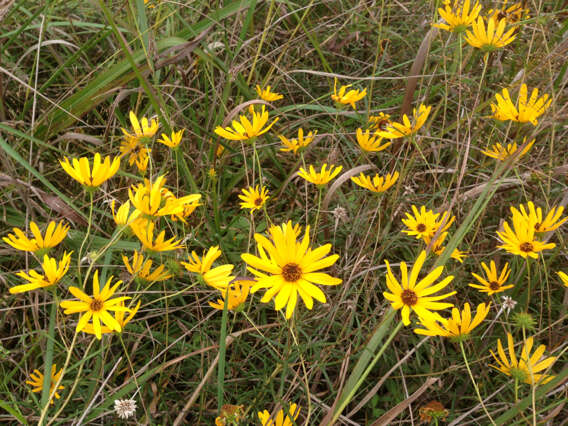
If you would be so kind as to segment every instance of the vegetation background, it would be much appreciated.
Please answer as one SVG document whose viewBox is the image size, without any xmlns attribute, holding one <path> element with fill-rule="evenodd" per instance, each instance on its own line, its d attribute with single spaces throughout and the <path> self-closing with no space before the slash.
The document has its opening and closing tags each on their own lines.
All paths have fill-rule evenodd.
<svg viewBox="0 0 568 426">
<path fill-rule="evenodd" d="M 138 406 L 134 422 L 152 424 L 213 424 L 223 403 L 244 405 L 244 424 L 258 424 L 257 412 L 296 402 L 301 408 L 297 424 L 323 424 L 350 377 L 362 377 L 356 362 L 378 350 L 374 338 L 387 309 L 384 260 L 412 262 L 424 246 L 401 232 L 403 215 L 415 204 L 441 211 L 450 207 L 457 220 L 447 245 L 469 252 L 463 263 L 445 257 L 445 274 L 453 274 L 454 303 L 477 305 L 489 298 L 467 286 L 482 261 L 511 262 L 513 289 L 506 293 L 524 306 L 528 299 L 536 325 L 531 334 L 552 355 L 564 354 L 567 343 L 566 292 L 555 273 L 567 269 L 566 234 L 562 228 L 552 236 L 557 245 L 527 269 L 525 261 L 499 250 L 495 231 L 509 215 L 509 207 L 531 200 L 544 207 L 567 203 L 567 106 L 568 4 L 564 1 L 527 1 L 530 14 L 512 44 L 489 55 L 485 76 L 483 55 L 454 36 L 430 27 L 438 18 L 439 1 L 329 0 L 142 1 L 17 0 L 0 2 L 0 236 L 33 220 L 41 224 L 61 217 L 73 224 L 64 249 L 77 252 L 85 234 L 89 199 L 58 165 L 62 156 L 118 155 L 123 128 L 129 129 L 128 112 L 158 117 L 162 132 L 185 128 L 180 156 L 156 143 L 152 149 L 152 171 L 168 173 L 168 186 L 177 194 L 201 192 L 203 205 L 184 223 L 174 224 L 168 232 L 183 238 L 189 251 L 220 245 L 225 261 L 236 265 L 237 276 L 248 274 L 239 255 L 255 251 L 251 233 L 267 231 L 266 218 L 240 209 L 237 195 L 248 183 L 244 162 L 253 169 L 252 146 L 220 139 L 212 130 L 245 102 L 258 97 L 253 87 L 269 85 L 285 97 L 271 106 L 271 116 L 281 117 L 272 130 L 257 140 L 264 181 L 270 192 L 266 213 L 276 225 L 290 219 L 305 226 L 320 212 L 313 245 L 331 243 L 340 260 L 327 272 L 343 279 L 343 284 L 325 289 L 328 302 L 308 310 L 299 302 L 293 320 L 287 322 L 271 303 L 261 305 L 259 294 L 250 295 L 243 312 L 229 313 L 225 356 L 219 358 L 223 313 L 208 307 L 217 294 L 180 271 L 173 279 L 144 288 L 131 285 L 126 295 L 139 297 L 143 306 L 121 335 L 97 339 L 81 333 L 63 383 L 62 398 L 49 408 L 46 419 L 56 424 L 119 422 L 112 410 L 115 399 L 134 398 Z M 419 424 L 419 409 L 433 399 L 441 402 L 447 410 L 447 424 L 490 424 L 478 400 L 458 345 L 447 340 L 418 336 L 407 326 L 395 336 L 338 419 L 338 424 Z M 76 323 L 59 312 L 54 336 L 48 335 L 51 293 L 39 291 L 15 295 L 7 293 L 17 280 L 15 272 L 29 267 L 31 260 L 4 244 L 0 249 L 0 421 L 36 424 L 44 408 L 25 382 L 34 369 L 42 369 L 48 339 L 55 339 L 54 362 L 62 366 Z M 513 380 L 489 367 L 494 362 L 488 352 L 512 325 L 506 314 L 496 317 L 502 303 L 498 293 L 483 327 L 465 345 L 469 363 L 490 414 L 500 424 L 567 424 L 565 355 L 553 366 L 554 382 L 535 388 L 521 387 L 516 401 Z M 506 125 L 488 118 L 494 94 L 521 81 L 552 95 L 552 106 L 528 136 L 537 140 L 529 154 L 495 174 L 497 162 L 479 152 L 511 135 Z M 410 157 L 397 185 L 378 197 L 346 180 L 326 188 L 318 210 L 318 191 L 294 175 L 302 163 L 296 155 L 280 152 L 279 133 L 292 138 L 300 127 L 319 132 L 303 156 L 308 164 L 342 164 L 345 173 L 365 164 L 384 176 Z M 355 140 L 355 128 L 365 126 L 368 114 L 389 113 L 396 119 L 422 102 L 434 108 L 415 145 L 403 143 L 375 155 L 361 151 Z M 142 179 L 134 168 L 122 167 L 118 175 L 95 194 L 95 220 L 87 251 L 95 252 L 105 246 L 114 231 L 110 200 L 126 201 L 129 186 Z M 98 262 L 103 271 L 129 281 L 119 255 L 132 252 L 139 245 L 133 240 L 120 240 Z M 330 99 L 335 79 L 368 92 L 355 111 L 338 108 Z M 169 268 L 188 257 L 185 250 L 167 259 Z M 73 272 L 59 286 L 62 299 L 73 282 Z M 501 4 L 483 0 L 484 11 Z M 223 156 L 215 156 L 220 143 L 225 149 Z"/>
</svg>

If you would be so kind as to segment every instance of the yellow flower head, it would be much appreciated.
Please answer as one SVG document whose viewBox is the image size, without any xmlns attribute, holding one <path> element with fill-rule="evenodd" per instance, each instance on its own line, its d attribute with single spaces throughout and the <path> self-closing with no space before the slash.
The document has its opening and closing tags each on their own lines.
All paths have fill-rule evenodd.
<svg viewBox="0 0 568 426">
<path fill-rule="evenodd" d="M 164 187 L 166 181 L 164 175 L 161 175 L 153 182 L 145 178 L 144 184 L 140 184 L 133 186 L 129 189 L 129 197 L 134 207 L 147 217 L 151 218 L 155 218 L 168 215 L 174 215 L 183 214 L 185 205 L 195 202 L 200 199 L 201 194 L 192 194 L 177 199 L 168 189 Z"/>
<path fill-rule="evenodd" d="M 494 144 L 487 150 L 480 151 L 485 155 L 498 160 L 499 161 L 504 161 L 512 156 L 516 156 L 516 159 L 519 159 L 527 153 L 531 148 L 535 141 L 534 139 L 528 143 L 523 150 L 519 151 L 516 143 L 507 144 L 506 148 L 502 145 L 498 143 Z M 522 145 L 525 145 L 526 138 L 524 138 Z"/>
<path fill-rule="evenodd" d="M 145 260 L 143 254 L 135 250 L 132 260 L 132 264 L 130 264 L 128 257 L 123 255 L 122 258 L 124 264 L 129 273 L 134 277 L 138 278 L 146 282 L 155 282 L 164 281 L 174 276 L 165 269 L 165 265 L 160 265 L 152 272 L 150 272 L 153 262 L 150 258 Z"/>
<path fill-rule="evenodd" d="M 511 228 L 508 222 L 504 222 L 504 232 L 496 231 L 503 244 L 496 247 L 505 249 L 509 253 L 522 256 L 524 258 L 531 257 L 537 259 L 539 252 L 547 249 L 551 249 L 557 246 L 553 243 L 546 243 L 535 239 L 535 230 L 533 225 L 520 215 L 513 215 L 512 221 L 513 227 Z"/>
<path fill-rule="evenodd" d="M 419 281 L 417 282 L 420 272 L 426 258 L 426 252 L 422 251 L 413 266 L 409 277 L 406 262 L 400 262 L 401 278 L 401 283 L 397 280 L 391 270 L 389 262 L 385 260 L 387 268 L 387 286 L 390 292 L 384 292 L 383 296 L 391 302 L 392 307 L 396 310 L 401 309 L 402 321 L 405 326 L 410 325 L 410 312 L 413 311 L 424 321 L 436 321 L 444 322 L 444 319 L 438 314 L 432 311 L 453 307 L 453 303 L 438 302 L 453 295 L 457 292 L 455 291 L 435 296 L 430 295 L 443 289 L 453 280 L 454 276 L 450 275 L 438 283 L 434 284 L 443 272 L 444 267 L 440 266 L 436 268 Z"/>
<path fill-rule="evenodd" d="M 518 358 L 515 352 L 513 337 L 510 333 L 507 333 L 507 339 L 509 356 L 508 358 L 500 339 L 498 339 L 498 346 L 497 350 L 498 356 L 492 351 L 490 351 L 498 366 L 490 365 L 490 366 L 515 379 L 531 385 L 548 383 L 555 376 L 539 373 L 548 369 L 556 361 L 556 357 L 544 357 L 544 353 L 546 349 L 545 345 L 540 345 L 531 356 L 534 341 L 532 337 L 527 338 L 522 347 L 520 358 Z"/>
<path fill-rule="evenodd" d="M 256 91 L 260 98 L 263 100 L 268 102 L 272 102 L 278 100 L 283 99 L 283 95 L 275 92 L 271 92 L 271 86 L 267 86 L 264 90 L 258 85 L 256 85 Z"/>
<path fill-rule="evenodd" d="M 498 273 L 495 262 L 492 260 L 489 267 L 482 261 L 481 265 L 485 272 L 486 278 L 474 273 L 471 274 L 478 280 L 480 284 L 476 284 L 470 283 L 469 286 L 478 289 L 478 291 L 491 295 L 502 292 L 506 290 L 514 287 L 514 284 L 505 285 L 511 271 L 509 267 L 509 263 L 506 262 L 500 274 Z"/>
<path fill-rule="evenodd" d="M 25 383 L 32 386 L 32 392 L 37 393 L 43 390 L 44 375 L 37 368 L 30 375 L 30 380 L 27 380 Z M 56 384 L 59 380 L 61 376 L 63 370 L 61 369 L 56 373 L 56 364 L 52 364 L 51 369 L 50 392 L 50 396 L 53 392 Z M 60 396 L 58 392 L 54 393 L 55 398 L 60 399 Z M 56 390 L 61 390 L 65 388 L 61 384 Z M 50 404 L 54 404 L 54 401 L 50 399 Z"/>
<path fill-rule="evenodd" d="M 384 177 L 377 174 L 373 177 L 364 175 L 362 172 L 360 175 L 355 177 L 351 177 L 351 181 L 352 181 L 357 185 L 361 187 L 365 188 L 373 192 L 380 193 L 384 192 L 395 184 L 399 177 L 399 172 L 396 171 L 392 174 L 388 174 Z"/>
<path fill-rule="evenodd" d="M 356 138 L 359 145 L 364 151 L 369 152 L 379 152 L 389 147 L 392 143 L 390 142 L 382 143 L 383 138 L 376 133 L 373 135 L 370 134 L 370 130 L 366 130 L 364 133 L 360 127 L 356 131 Z"/>
<path fill-rule="evenodd" d="M 162 134 L 162 138 L 157 140 L 158 142 L 163 144 L 169 147 L 174 149 L 178 148 L 180 144 L 182 139 L 183 133 L 185 129 L 183 129 L 177 132 L 176 132 L 172 130 L 171 137 L 163 133 Z"/>
<path fill-rule="evenodd" d="M 515 32 L 516 28 L 512 28 L 505 32 L 505 28 L 507 23 L 506 19 L 501 19 L 499 22 L 492 18 L 487 18 L 487 27 L 483 17 L 479 16 L 476 22 L 473 23 L 473 32 L 469 30 L 466 31 L 465 39 L 467 43 L 474 47 L 481 49 L 485 52 L 491 52 L 499 48 L 501 48 L 511 43 L 516 37 Z"/>
<path fill-rule="evenodd" d="M 17 250 L 33 252 L 40 256 L 46 252 L 51 248 L 57 246 L 67 235 L 69 229 L 69 225 L 59 222 L 56 227 L 56 222 L 52 221 L 49 223 L 45 232 L 45 236 L 43 236 L 36 223 L 32 221 L 30 224 L 30 229 L 34 237 L 35 238 L 29 239 L 20 228 L 13 228 L 14 234 L 8 234 L 8 236 L 2 238 L 5 242 Z"/>
<path fill-rule="evenodd" d="M 298 138 L 288 139 L 282 135 L 278 135 L 284 147 L 280 149 L 280 151 L 287 152 L 291 151 L 295 154 L 299 151 L 303 150 L 306 147 L 312 142 L 314 138 L 317 134 L 317 131 L 314 132 L 310 131 L 304 138 L 304 131 L 301 127 L 298 131 Z"/>
<path fill-rule="evenodd" d="M 126 312 L 121 310 L 116 311 L 114 319 L 120 324 L 122 330 L 132 319 L 139 309 L 141 302 L 140 300 L 135 307 L 129 311 L 128 316 L 126 316 Z M 94 327 L 92 323 L 87 323 L 82 331 L 88 334 L 96 335 Z M 114 332 L 114 330 L 103 324 L 101 326 L 101 334 L 109 334 Z M 119 303 L 119 307 L 125 307 L 124 302 L 123 301 Z"/>
<path fill-rule="evenodd" d="M 417 328 L 413 331 L 418 334 L 430 336 L 438 336 L 447 337 L 459 342 L 468 338 L 471 333 L 486 317 L 490 308 L 490 304 L 485 305 L 484 302 L 478 305 L 475 317 L 472 320 L 471 309 L 469 303 L 465 303 L 464 308 L 461 312 L 455 306 L 452 310 L 452 317 L 441 322 L 424 320 L 421 319 L 421 325 L 425 328 Z"/>
<path fill-rule="evenodd" d="M 455 215 L 450 217 L 450 213 L 445 210 L 440 217 L 440 213 L 435 213 L 431 210 L 426 210 L 426 206 L 421 206 L 420 210 L 417 209 L 415 205 L 411 205 L 413 215 L 406 213 L 406 219 L 402 219 L 403 224 L 409 229 L 401 231 L 411 236 L 414 235 L 418 239 L 423 239 L 428 245 L 431 239 L 436 233 L 441 226 L 442 228 L 441 233 L 447 231 L 455 219 Z"/>
<path fill-rule="evenodd" d="M 268 194 L 268 190 L 264 186 L 260 188 L 258 185 L 255 187 L 251 187 L 242 189 L 242 194 L 237 195 L 243 202 L 239 203 L 242 209 L 246 208 L 250 210 L 251 213 L 258 209 L 262 208 L 265 203 L 269 197 Z"/>
<path fill-rule="evenodd" d="M 35 290 L 35 289 L 49 287 L 58 283 L 67 272 L 69 267 L 72 252 L 69 253 L 65 252 L 62 259 L 58 264 L 56 259 L 50 257 L 46 254 L 43 258 L 42 268 L 44 275 L 40 274 L 34 270 L 30 270 L 29 274 L 24 271 L 20 271 L 16 275 L 28 281 L 26 284 L 18 285 L 10 288 L 9 291 L 12 294 Z"/>
<path fill-rule="evenodd" d="M 491 9 L 487 12 L 487 16 L 492 18 L 496 20 L 506 19 L 507 23 L 514 24 L 522 20 L 529 18 L 529 10 L 523 6 L 523 2 L 518 2 L 511 5 L 507 7 L 508 0 L 504 0 L 503 3 L 499 9 Z"/>
<path fill-rule="evenodd" d="M 410 120 L 408 116 L 404 114 L 402 123 L 392 122 L 386 126 L 386 129 L 377 131 L 377 134 L 381 137 L 389 139 L 395 139 L 411 135 L 415 133 L 423 126 L 427 119 L 431 110 L 432 106 L 425 106 L 424 104 L 420 104 L 417 112 L 415 107 L 413 110 L 413 124 Z"/>
<path fill-rule="evenodd" d="M 241 279 L 237 279 L 230 284 L 228 288 L 228 295 L 227 310 L 237 310 L 246 300 L 248 296 L 250 288 L 256 281 L 251 280 Z M 227 290 L 221 290 L 222 299 L 219 299 L 215 302 L 209 302 L 209 305 L 214 308 L 219 310 L 223 310 L 225 302 L 225 297 Z"/>
<path fill-rule="evenodd" d="M 151 152 L 150 148 L 144 146 L 138 138 L 126 138 L 121 142 L 120 151 L 122 156 L 128 155 L 128 163 L 131 167 L 135 163 L 137 167 L 140 172 L 145 172 L 147 168 L 149 161 L 149 156 Z"/>
<path fill-rule="evenodd" d="M 128 200 L 124 203 L 115 211 L 115 200 L 113 200 L 111 206 L 113 218 L 117 226 L 124 226 L 129 225 L 135 220 L 139 217 L 141 212 L 138 210 L 134 210 L 130 214 L 130 201 Z"/>
<path fill-rule="evenodd" d="M 115 157 L 112 161 L 110 156 L 105 157 L 101 163 L 101 156 L 99 153 L 95 153 L 92 170 L 90 167 L 89 161 L 86 156 L 78 159 L 73 158 L 72 161 L 73 165 L 71 165 L 68 158 L 64 156 L 64 160 L 60 160 L 60 164 L 65 171 L 74 179 L 88 189 L 94 189 L 98 187 L 116 174 L 120 166 L 120 157 Z"/>
<path fill-rule="evenodd" d="M 113 276 L 108 279 L 102 290 L 100 290 L 98 271 L 95 271 L 93 278 L 93 297 L 90 297 L 77 287 L 69 287 L 69 291 L 80 300 L 64 300 L 60 304 L 66 315 L 78 313 L 82 313 L 76 328 L 76 332 L 81 331 L 92 318 L 92 325 L 97 338 L 101 340 L 101 322 L 112 330 L 120 332 L 122 329 L 120 324 L 109 313 L 109 311 L 123 311 L 128 312 L 131 310 L 119 303 L 131 298 L 125 296 L 121 297 L 111 298 L 122 281 L 118 281 L 111 287 Z"/>
<path fill-rule="evenodd" d="M 293 403 L 289 406 L 289 410 L 285 413 L 283 409 L 278 411 L 275 416 L 271 416 L 270 413 L 266 410 L 257 413 L 260 420 L 263 426 L 292 426 L 295 424 L 300 412 L 300 408 L 297 404 Z"/>
<path fill-rule="evenodd" d="M 462 6 L 460 0 L 455 0 L 453 6 L 450 5 L 450 1 L 446 0 L 444 3 L 444 8 L 438 8 L 439 15 L 447 22 L 443 24 L 434 24 L 431 26 L 448 31 L 458 33 L 462 32 L 472 25 L 479 14 L 481 10 L 481 5 L 477 1 L 470 10 L 470 0 L 465 0 Z"/>
<path fill-rule="evenodd" d="M 431 248 L 432 252 L 439 256 L 441 256 L 445 250 L 445 246 L 442 245 L 449 232 L 442 232 L 438 237 L 432 244 Z M 463 263 L 463 259 L 467 257 L 468 251 L 462 251 L 456 248 L 451 254 L 450 257 L 456 260 L 461 263 Z M 426 244 L 429 245 L 431 241 L 430 239 L 425 239 Z"/>
<path fill-rule="evenodd" d="M 215 426 L 225 426 L 241 424 L 241 422 L 244 418 L 245 414 L 244 407 L 243 405 L 239 405 L 223 404 L 220 414 L 215 420 Z"/>
<path fill-rule="evenodd" d="M 517 216 L 519 220 L 523 220 L 533 227 L 536 233 L 543 233 L 553 231 L 557 229 L 567 221 L 568 221 L 568 217 L 561 218 L 564 208 L 563 206 L 553 207 L 543 219 L 542 209 L 540 207 L 536 208 L 533 203 L 529 200 L 526 210 L 524 205 L 520 205 L 518 210 L 514 207 L 510 207 L 513 217 Z"/>
<path fill-rule="evenodd" d="M 391 115 L 380 112 L 378 116 L 369 116 L 368 122 L 370 129 L 377 131 L 378 130 L 386 130 L 387 126 L 391 124 L 390 116 Z"/>
<path fill-rule="evenodd" d="M 260 302 L 267 303 L 273 298 L 275 302 L 275 310 L 281 310 L 286 306 L 286 319 L 290 318 L 294 312 L 299 294 L 308 309 L 312 310 L 314 298 L 322 303 L 326 303 L 326 297 L 322 290 L 313 284 L 330 285 L 338 285 L 343 281 L 321 272 L 315 272 L 332 265 L 339 259 L 338 255 L 327 256 L 331 249 L 331 244 L 327 244 L 316 249 L 312 250 L 309 245 L 309 225 L 306 229 L 304 237 L 301 241 L 297 241 L 297 234 L 291 220 L 284 225 L 271 227 L 269 231 L 271 240 L 260 234 L 255 234 L 259 256 L 246 253 L 241 255 L 242 260 L 248 264 L 247 269 L 258 278 L 251 290 L 251 294 L 261 289 L 267 289 Z"/>
<path fill-rule="evenodd" d="M 186 220 L 196 209 L 196 208 L 202 205 L 199 201 L 201 198 L 201 194 L 192 194 L 183 198 L 183 210 L 180 212 L 172 215 L 171 218 L 174 222 L 175 221 L 179 220 L 186 224 Z"/>
<path fill-rule="evenodd" d="M 136 115 L 133 111 L 130 111 L 129 116 L 132 127 L 134 131 L 134 134 L 130 134 L 126 129 L 122 128 L 122 130 L 127 140 L 128 139 L 137 139 L 146 142 L 148 138 L 150 138 L 154 136 L 158 130 L 159 126 L 157 120 L 153 119 L 149 122 L 145 116 L 142 119 L 140 123 Z"/>
<path fill-rule="evenodd" d="M 155 226 L 154 223 L 143 219 L 138 219 L 130 225 L 133 232 L 141 242 L 145 250 L 151 252 L 159 252 L 175 250 L 184 247 L 181 241 L 177 240 L 173 237 L 165 241 L 165 230 L 162 230 L 154 241 L 154 230 Z"/>
<path fill-rule="evenodd" d="M 568 287 L 568 274 L 565 273 L 561 271 L 558 271 L 557 273 L 562 282 L 564 286 Z"/>
<path fill-rule="evenodd" d="M 252 121 L 245 115 L 240 115 L 239 121 L 235 120 L 232 121 L 232 127 L 225 127 L 217 126 L 214 131 L 218 135 L 229 140 L 242 141 L 254 138 L 265 133 L 278 121 L 278 117 L 273 120 L 269 125 L 265 126 L 269 119 L 269 114 L 265 109 L 265 105 L 262 105 L 260 112 L 256 112 L 252 104 L 249 108 L 249 112 L 252 118 Z"/>
<path fill-rule="evenodd" d="M 313 166 L 314 165 L 309 165 L 309 173 L 301 166 L 298 175 L 307 181 L 317 185 L 324 185 L 328 183 L 338 175 L 342 169 L 342 166 L 329 165 L 329 169 L 325 170 L 328 166 L 325 162 L 322 167 L 320 172 L 317 172 Z"/>
<path fill-rule="evenodd" d="M 565 273 L 561 271 L 558 271 L 557 273 L 562 282 L 564 286 L 568 287 L 568 274 Z"/>
<path fill-rule="evenodd" d="M 346 90 L 353 85 L 342 85 L 338 93 L 337 90 L 337 78 L 335 78 L 334 83 L 334 92 L 331 96 L 332 100 L 340 104 L 349 104 L 354 109 L 356 109 L 355 102 L 357 102 L 365 97 L 367 93 L 366 88 L 361 91 L 353 89 L 348 91 Z"/>
<path fill-rule="evenodd" d="M 212 265 L 215 260 L 220 257 L 222 253 L 218 246 L 214 246 L 209 248 L 201 259 L 194 250 L 188 257 L 188 262 L 180 262 L 188 271 L 200 274 L 206 284 L 218 289 L 225 290 L 226 288 L 235 277 L 230 275 L 235 265 L 229 264 L 225 264 L 212 268 Z"/>
<path fill-rule="evenodd" d="M 496 98 L 497 104 L 491 103 L 491 107 L 493 114 L 492 118 L 501 121 L 511 120 L 522 123 L 531 122 L 535 127 L 538 123 L 537 118 L 543 114 L 547 110 L 553 99 L 549 99 L 549 95 L 545 94 L 539 98 L 539 93 L 538 88 L 534 88 L 527 102 L 528 90 L 526 84 L 522 84 L 519 93 L 518 104 L 513 103 L 507 88 L 503 89 L 502 94 L 497 93 Z"/>
</svg>

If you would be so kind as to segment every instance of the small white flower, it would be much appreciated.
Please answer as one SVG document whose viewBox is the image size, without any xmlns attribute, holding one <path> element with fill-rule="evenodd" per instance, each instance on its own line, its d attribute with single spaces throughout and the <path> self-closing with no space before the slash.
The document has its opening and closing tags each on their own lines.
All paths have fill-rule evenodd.
<svg viewBox="0 0 568 426">
<path fill-rule="evenodd" d="M 517 302 L 510 297 L 508 296 L 502 296 L 503 303 L 502 304 L 502 308 L 500 309 L 506 310 L 508 316 L 509 312 L 514 309 L 517 303 Z"/>
<path fill-rule="evenodd" d="M 134 415 L 136 410 L 136 401 L 132 399 L 126 399 L 122 400 L 114 400 L 114 410 L 118 417 L 122 419 L 126 419 Z"/>
</svg>

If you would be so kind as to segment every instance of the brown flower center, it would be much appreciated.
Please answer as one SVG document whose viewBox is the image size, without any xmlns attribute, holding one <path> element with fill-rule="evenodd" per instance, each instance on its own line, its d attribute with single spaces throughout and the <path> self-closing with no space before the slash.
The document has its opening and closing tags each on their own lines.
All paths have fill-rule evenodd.
<svg viewBox="0 0 568 426">
<path fill-rule="evenodd" d="M 389 122 L 389 120 L 385 119 L 381 119 L 381 120 L 377 122 L 377 127 L 382 130 L 385 131 Z"/>
<path fill-rule="evenodd" d="M 525 253 L 532 252 L 534 248 L 533 249 L 533 244 L 529 242 L 525 242 L 520 245 L 520 250 Z"/>
<path fill-rule="evenodd" d="M 416 229 L 420 232 L 422 232 L 426 231 L 426 225 L 421 223 L 417 225 Z"/>
<path fill-rule="evenodd" d="M 500 289 L 500 283 L 496 281 L 492 281 L 489 283 L 489 287 L 490 289 L 495 291 Z"/>
<path fill-rule="evenodd" d="M 263 198 L 257 198 L 254 200 L 254 204 L 257 206 L 260 206 L 261 205 L 263 200 L 261 199 Z"/>
<path fill-rule="evenodd" d="M 93 299 L 93 300 L 90 304 L 90 310 L 94 312 L 96 312 L 101 311 L 104 305 L 103 301 L 98 299 Z"/>
<path fill-rule="evenodd" d="M 417 295 L 413 290 L 406 289 L 402 292 L 401 297 L 401 299 L 404 304 L 408 306 L 412 306 L 416 304 L 418 300 L 418 296 Z"/>
<path fill-rule="evenodd" d="M 541 223 L 536 223 L 534 227 L 535 231 L 539 232 L 540 226 L 541 228 Z"/>
<path fill-rule="evenodd" d="M 302 275 L 302 271 L 298 264 L 292 263 L 287 263 L 282 269 L 282 275 L 286 282 L 294 282 L 298 281 L 301 277 Z"/>
</svg>

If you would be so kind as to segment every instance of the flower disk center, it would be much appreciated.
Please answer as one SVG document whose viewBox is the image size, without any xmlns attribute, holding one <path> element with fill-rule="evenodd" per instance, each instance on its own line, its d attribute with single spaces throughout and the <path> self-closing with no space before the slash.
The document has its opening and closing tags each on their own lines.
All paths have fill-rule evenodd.
<svg viewBox="0 0 568 426">
<path fill-rule="evenodd" d="M 421 223 L 417 225 L 416 229 L 420 232 L 422 232 L 426 231 L 426 225 Z"/>
<path fill-rule="evenodd" d="M 262 204 L 262 200 L 261 198 L 257 198 L 254 200 L 254 204 L 257 206 L 260 206 Z"/>
<path fill-rule="evenodd" d="M 403 291 L 401 295 L 401 299 L 404 304 L 408 306 L 412 306 L 416 304 L 418 301 L 418 297 L 416 293 L 412 290 L 407 289 Z"/>
<path fill-rule="evenodd" d="M 282 269 L 282 275 L 286 282 L 294 282 L 298 281 L 301 277 L 302 275 L 302 271 L 298 264 L 292 263 L 287 263 Z"/>
<path fill-rule="evenodd" d="M 90 309 L 94 312 L 96 312 L 101 311 L 104 305 L 103 301 L 102 301 L 98 299 L 93 299 L 93 300 L 90 304 Z"/>
<path fill-rule="evenodd" d="M 531 252 L 533 251 L 533 247 L 532 243 L 528 242 L 525 242 L 520 245 L 520 250 L 524 252 Z"/>
<path fill-rule="evenodd" d="M 490 289 L 495 291 L 500 289 L 500 283 L 496 281 L 491 281 L 489 284 Z"/>
</svg>

